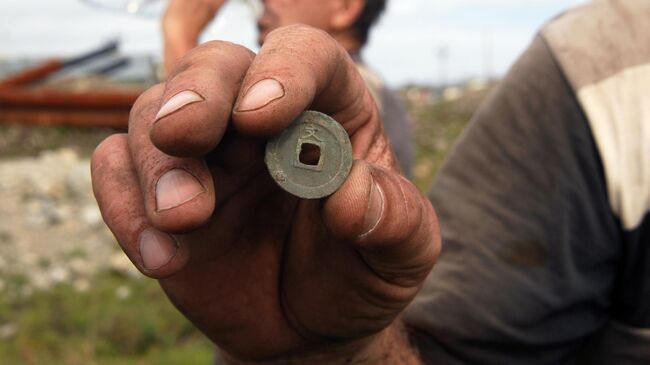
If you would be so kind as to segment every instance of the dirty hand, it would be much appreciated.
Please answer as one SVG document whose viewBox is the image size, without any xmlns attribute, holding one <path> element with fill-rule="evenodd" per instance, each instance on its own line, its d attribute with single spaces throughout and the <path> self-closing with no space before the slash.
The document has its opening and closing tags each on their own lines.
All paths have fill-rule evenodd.
<svg viewBox="0 0 650 365">
<path fill-rule="evenodd" d="M 197 45 L 200 34 L 213 19 L 225 0 L 170 0 L 162 19 L 162 25 L 164 41 L 164 58 L 165 70 L 169 74 L 174 66 L 186 53 Z"/>
<path fill-rule="evenodd" d="M 147 276 L 158 279 L 174 305 L 219 346 L 231 363 L 352 363 L 356 364 L 417 363 L 395 320 L 416 294 L 440 252 L 438 224 L 431 205 L 415 186 L 399 175 L 391 149 L 384 136 L 375 104 L 347 53 L 326 33 L 303 26 L 293 26 L 273 31 L 257 56 L 240 46 L 216 41 L 194 49 L 182 59 L 167 82 L 145 92 L 133 107 L 128 134 L 111 136 L 98 147 L 92 158 L 93 187 L 104 218 L 130 260 Z M 279 133 L 306 108 L 325 112 L 340 122 L 350 135 L 355 161 L 349 177 L 337 192 L 323 200 L 301 200 L 281 190 L 270 177 L 263 160 L 266 139 Z"/>
</svg>

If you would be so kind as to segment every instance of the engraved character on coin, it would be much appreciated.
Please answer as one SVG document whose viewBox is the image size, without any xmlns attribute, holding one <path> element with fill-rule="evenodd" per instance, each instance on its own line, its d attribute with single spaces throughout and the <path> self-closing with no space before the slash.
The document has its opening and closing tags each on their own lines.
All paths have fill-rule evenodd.
<svg viewBox="0 0 650 365">
<path fill-rule="evenodd" d="M 347 133 L 339 123 L 325 114 L 313 111 L 306 111 L 301 114 L 291 125 L 278 136 L 272 139 L 267 143 L 265 160 L 270 173 L 276 182 L 285 190 L 296 196 L 307 199 L 318 199 L 332 194 L 340 187 L 349 174 L 352 164 L 352 148 Z"/>
</svg>

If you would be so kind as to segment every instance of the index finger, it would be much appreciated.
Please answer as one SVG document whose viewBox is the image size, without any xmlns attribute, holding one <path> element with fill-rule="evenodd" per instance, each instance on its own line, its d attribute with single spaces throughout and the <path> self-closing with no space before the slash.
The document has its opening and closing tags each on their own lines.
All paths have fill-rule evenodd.
<svg viewBox="0 0 650 365">
<path fill-rule="evenodd" d="M 166 83 L 145 92 L 138 100 L 132 110 L 129 127 L 129 147 L 142 190 L 147 216 L 154 227 L 167 232 L 183 232 L 197 228 L 209 219 L 215 207 L 215 190 L 214 181 L 206 163 L 201 157 L 215 147 L 224 135 L 230 118 L 231 110 L 241 82 L 253 55 L 245 48 L 224 42 L 215 42 L 196 49 L 189 53 L 178 66 L 176 71 Z"/>
<path fill-rule="evenodd" d="M 351 137 L 354 157 L 358 159 L 367 158 L 372 151 L 372 146 L 384 137 L 381 128 L 379 113 L 373 99 L 350 56 L 344 48 L 326 32 L 302 25 L 293 25 L 288 27 L 277 29 L 269 34 L 261 50 L 254 60 L 245 77 L 233 112 L 233 124 L 241 132 L 252 135 L 269 136 L 280 133 L 303 111 L 307 109 L 317 110 L 330 115 L 343 126 Z"/>
</svg>

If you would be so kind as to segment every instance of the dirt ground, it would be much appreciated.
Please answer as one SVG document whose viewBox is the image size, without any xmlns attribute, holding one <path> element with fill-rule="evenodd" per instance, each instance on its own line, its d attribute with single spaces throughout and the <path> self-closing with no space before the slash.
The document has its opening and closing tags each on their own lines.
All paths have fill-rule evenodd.
<svg viewBox="0 0 650 365">
<path fill-rule="evenodd" d="M 82 291 L 88 284 L 87 278 L 106 267 L 130 272 L 130 264 L 118 250 L 112 235 L 104 225 L 92 193 L 89 165 L 89 157 L 96 145 L 113 132 L 109 130 L 90 130 L 54 127 L 2 126 L 0 134 L 0 237 L 0 272 L 3 278 L 21 276 L 36 289 L 45 289 L 60 282 L 71 282 Z"/>
</svg>

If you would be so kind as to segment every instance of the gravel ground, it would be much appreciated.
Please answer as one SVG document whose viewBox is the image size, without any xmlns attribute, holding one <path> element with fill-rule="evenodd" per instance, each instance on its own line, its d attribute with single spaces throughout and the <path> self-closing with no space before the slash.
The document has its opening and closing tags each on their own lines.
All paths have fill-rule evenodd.
<svg viewBox="0 0 650 365">
<path fill-rule="evenodd" d="M 30 283 L 34 289 L 46 289 L 52 285 L 68 281 L 81 291 L 86 290 L 90 284 L 89 279 L 99 270 L 108 269 L 131 273 L 135 270 L 117 247 L 114 238 L 103 222 L 92 193 L 88 157 L 82 157 L 75 149 L 63 148 L 58 150 L 46 151 L 34 157 L 0 158 L 0 247 L 0 278 L 8 279 L 18 276 Z M 0 281 L 0 290 L 5 285 Z"/>
<path fill-rule="evenodd" d="M 50 126 L 36 126 L 17 124 L 0 124 L 0 159 L 13 157 L 36 156 L 46 151 L 58 149 L 64 147 L 72 148 L 81 156 L 89 156 L 97 145 L 108 136 L 116 132 L 115 130 L 107 128 L 93 128 Z"/>
</svg>

